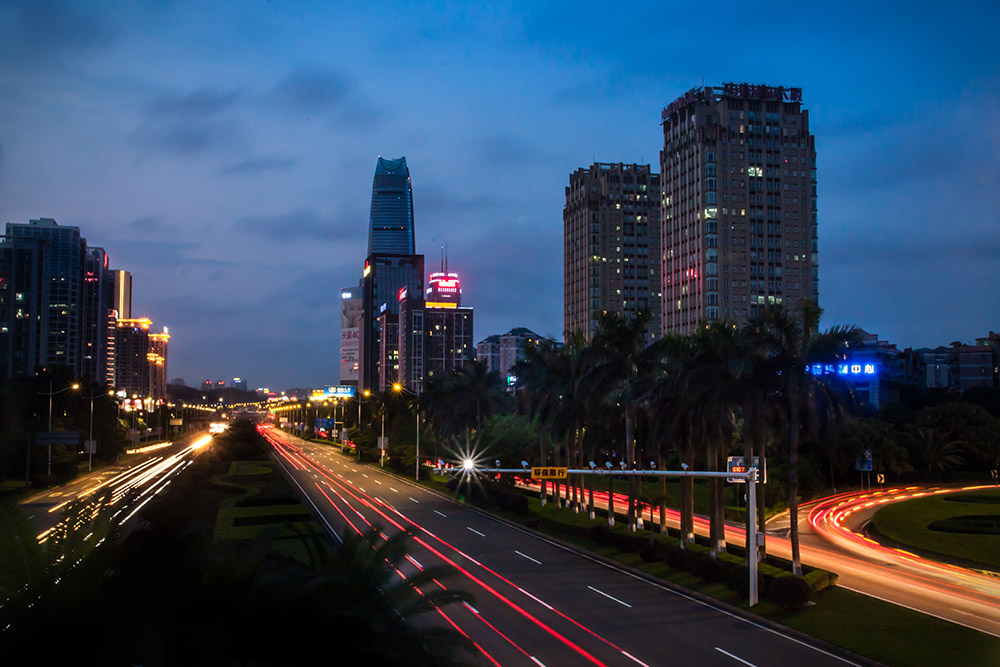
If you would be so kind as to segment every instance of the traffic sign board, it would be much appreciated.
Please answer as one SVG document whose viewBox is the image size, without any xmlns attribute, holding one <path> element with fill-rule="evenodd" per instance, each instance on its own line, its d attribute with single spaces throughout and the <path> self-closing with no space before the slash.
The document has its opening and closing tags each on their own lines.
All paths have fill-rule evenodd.
<svg viewBox="0 0 1000 667">
<path fill-rule="evenodd" d="M 995 469 L 990 470 L 992 479 L 997 480 L 998 478 L 998 471 L 999 470 Z"/>
<path fill-rule="evenodd" d="M 731 456 L 727 458 L 727 472 L 736 473 L 743 473 L 747 472 L 747 468 L 745 464 L 745 458 L 742 456 Z M 762 483 L 766 483 L 766 463 L 764 469 L 761 468 L 760 460 L 760 456 L 754 456 L 753 459 L 754 466 L 758 468 L 758 481 Z M 727 483 L 744 483 L 747 481 L 742 478 L 726 478 Z"/>
<path fill-rule="evenodd" d="M 534 479 L 567 479 L 567 467 L 531 467 L 531 477 Z"/>
<path fill-rule="evenodd" d="M 861 453 L 863 454 L 856 459 L 856 470 L 870 472 L 873 470 L 873 466 L 872 449 L 866 449 Z"/>
<path fill-rule="evenodd" d="M 68 445 L 78 445 L 80 438 L 78 431 L 59 431 L 57 432 L 38 432 L 36 435 L 36 445 L 41 446 Z"/>
<path fill-rule="evenodd" d="M 885 482 L 885 475 L 879 472 L 876 476 L 878 485 L 879 484 L 884 484 Z"/>
</svg>

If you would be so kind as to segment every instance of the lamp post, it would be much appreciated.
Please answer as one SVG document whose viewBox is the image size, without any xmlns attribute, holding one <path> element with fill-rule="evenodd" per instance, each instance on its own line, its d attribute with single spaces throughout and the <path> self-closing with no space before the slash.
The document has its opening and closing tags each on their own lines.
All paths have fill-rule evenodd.
<svg viewBox="0 0 1000 667">
<path fill-rule="evenodd" d="M 90 420 L 88 446 L 88 472 L 92 471 L 92 466 L 93 450 L 96 448 L 93 437 L 93 419 L 94 401 L 96 398 L 104 395 L 104 393 L 100 393 L 89 396 L 90 406 Z M 106 394 L 107 396 L 114 396 L 114 391 L 109 389 Z"/>
<path fill-rule="evenodd" d="M 359 394 L 359 409 L 358 428 L 360 434 L 362 415 L 362 406 L 363 400 Z M 356 442 L 355 446 L 356 450 L 357 460 L 360 461 L 360 449 Z M 370 396 L 370 390 L 366 389 L 362 392 L 364 397 Z"/>
<path fill-rule="evenodd" d="M 420 462 L 419 458 L 420 444 L 420 424 L 419 401 L 419 394 L 408 390 L 403 387 L 401 383 L 395 383 L 393 386 L 394 390 L 403 392 L 412 395 L 417 399 L 414 403 L 414 409 L 416 418 L 415 457 L 415 480 L 419 481 Z"/>
<path fill-rule="evenodd" d="M 67 391 L 79 389 L 80 385 L 75 383 L 70 386 L 57 391 L 53 391 L 53 384 L 51 380 L 50 381 L 49 393 L 41 392 L 37 392 L 41 395 L 47 395 L 49 399 L 48 428 L 48 432 L 52 431 L 53 396 Z M 51 476 L 51 444 L 48 447 L 48 455 L 47 474 Z"/>
</svg>

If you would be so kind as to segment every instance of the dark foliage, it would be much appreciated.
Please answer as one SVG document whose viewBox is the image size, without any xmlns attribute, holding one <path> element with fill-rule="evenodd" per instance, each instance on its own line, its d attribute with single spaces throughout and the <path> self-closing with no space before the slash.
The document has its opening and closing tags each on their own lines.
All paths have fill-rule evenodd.
<svg viewBox="0 0 1000 667">
<path fill-rule="evenodd" d="M 788 574 L 777 578 L 771 581 L 767 588 L 767 595 L 770 600 L 785 609 L 797 609 L 802 607 L 811 599 L 811 588 L 803 577 Z"/>
<path fill-rule="evenodd" d="M 690 564 L 690 571 L 697 577 L 706 582 L 713 582 L 717 580 L 722 570 L 721 566 L 717 560 L 709 556 L 703 555 L 693 559 Z"/>
</svg>

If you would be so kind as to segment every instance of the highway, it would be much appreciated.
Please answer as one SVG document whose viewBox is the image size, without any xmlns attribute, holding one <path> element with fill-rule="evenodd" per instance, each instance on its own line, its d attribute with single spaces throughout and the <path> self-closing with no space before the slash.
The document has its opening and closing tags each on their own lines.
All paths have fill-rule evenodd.
<svg viewBox="0 0 1000 667">
<path fill-rule="evenodd" d="M 201 448 L 212 440 L 205 432 L 189 436 L 177 441 L 140 449 L 137 456 L 130 458 L 126 463 L 104 467 L 82 476 L 64 485 L 36 493 L 18 503 L 38 531 L 38 540 L 43 542 L 59 520 L 61 510 L 70 503 L 110 489 L 115 510 L 114 519 L 121 524 L 125 523 L 144 505 L 167 486 L 177 473 L 184 469 Z"/>
<path fill-rule="evenodd" d="M 724 667 L 779 665 L 855 665 L 851 660 L 647 580 L 447 499 L 417 485 L 341 455 L 333 447 L 309 443 L 271 428 L 263 431 L 273 446 L 276 459 L 331 532 L 360 531 L 376 525 L 385 533 L 408 529 L 414 533 L 412 557 L 398 569 L 402 577 L 432 565 L 453 565 L 458 575 L 438 585 L 456 587 L 474 594 L 474 602 L 439 609 L 439 620 L 467 635 L 478 647 L 483 665 L 718 665 Z"/>
<path fill-rule="evenodd" d="M 995 636 L 1000 637 L 1000 577 L 932 561 L 904 551 L 884 547 L 862 535 L 860 530 L 883 504 L 934 493 L 945 493 L 982 488 L 977 486 L 945 489 L 913 487 L 841 494 L 803 504 L 799 513 L 800 551 L 803 564 L 837 572 L 839 586 L 918 611 Z M 767 553 L 791 560 L 791 549 L 788 534 L 788 512 L 767 522 Z M 744 524 L 726 523 L 725 533 L 728 543 L 743 545 L 745 538 Z M 627 505 L 627 496 L 615 493 L 615 509 L 623 521 Z M 695 516 L 695 533 L 708 536 L 709 526 L 706 517 Z M 679 526 L 679 512 L 667 508 L 666 524 L 675 528 Z M 595 506 L 607 509 L 607 491 L 595 493 Z M 528 482 L 521 485 L 536 489 L 539 485 Z M 653 519 L 658 522 L 660 512 L 654 508 Z M 650 516 L 648 508 L 644 514 L 648 521 Z"/>
</svg>

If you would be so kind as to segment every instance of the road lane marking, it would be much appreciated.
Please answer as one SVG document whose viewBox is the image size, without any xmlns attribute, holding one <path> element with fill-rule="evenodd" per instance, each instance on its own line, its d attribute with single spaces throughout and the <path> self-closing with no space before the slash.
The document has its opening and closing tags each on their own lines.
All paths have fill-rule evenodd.
<svg viewBox="0 0 1000 667">
<path fill-rule="evenodd" d="M 588 586 L 589 589 L 602 595 L 626 607 L 631 608 L 631 605 L 620 600 L 591 586 Z"/>
<path fill-rule="evenodd" d="M 363 492 L 363 493 L 367 493 L 367 491 L 362 487 L 358 486 L 359 490 Z"/>
<path fill-rule="evenodd" d="M 533 562 L 540 565 L 542 564 L 541 562 L 519 551 L 515 550 L 516 554 Z"/>
<path fill-rule="evenodd" d="M 996 621 L 992 619 L 986 618 L 974 613 L 955 608 L 951 610 L 964 615 L 972 616 L 977 619 L 983 621 L 996 624 L 1000 624 L 1000 621 Z"/>
<path fill-rule="evenodd" d="M 362 476 L 366 478 L 370 477 L 367 475 L 368 474 L 362 473 Z"/>
<path fill-rule="evenodd" d="M 412 497 L 409 497 L 410 500 L 418 504 L 420 504 L 420 501 Z"/>
<path fill-rule="evenodd" d="M 741 663 L 749 666 L 750 667 L 755 667 L 757 666 L 733 654 L 726 651 L 719 647 L 715 647 L 715 651 L 716 650 Z"/>
<path fill-rule="evenodd" d="M 406 555 L 406 558 L 415 565 L 418 569 L 423 570 L 423 567 L 416 559 L 409 555 Z"/>
<path fill-rule="evenodd" d="M 518 587 L 518 590 L 530 598 L 537 602 L 551 611 L 554 611 L 554 608 L 535 596 L 529 593 L 522 588 Z"/>
<path fill-rule="evenodd" d="M 473 606 L 466 602 L 462 603 L 474 613 L 474 614 L 479 615 L 479 612 Z"/>
<path fill-rule="evenodd" d="M 640 660 L 634 656 L 623 650 L 622 654 L 644 667 L 650 667 L 649 665 Z"/>
<path fill-rule="evenodd" d="M 381 485 L 382 485 L 382 482 L 376 479 L 374 480 L 372 480 Z"/>
<path fill-rule="evenodd" d="M 435 509 L 434 512 L 445 518 L 447 518 L 447 515 Z"/>
<path fill-rule="evenodd" d="M 391 487 L 389 487 L 391 491 L 399 493 L 398 492 L 398 490 L 390 486 Z"/>
<path fill-rule="evenodd" d="M 482 537 L 486 537 L 485 534 L 482 533 L 470 527 L 467 527 L 467 529 Z"/>
<path fill-rule="evenodd" d="M 534 662 L 541 667 L 546 667 L 544 663 L 543 663 L 535 657 L 533 656 L 529 656 L 533 662 Z"/>
</svg>

